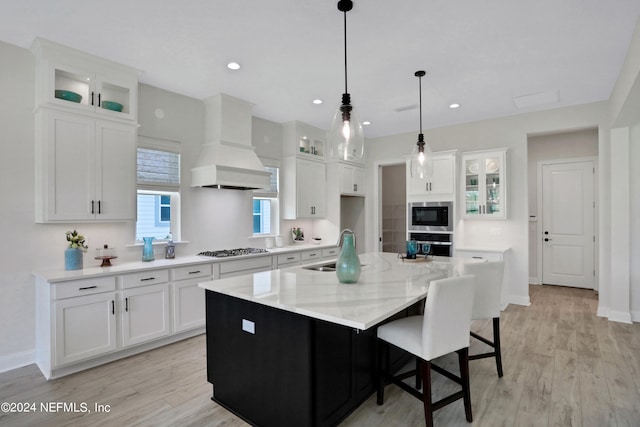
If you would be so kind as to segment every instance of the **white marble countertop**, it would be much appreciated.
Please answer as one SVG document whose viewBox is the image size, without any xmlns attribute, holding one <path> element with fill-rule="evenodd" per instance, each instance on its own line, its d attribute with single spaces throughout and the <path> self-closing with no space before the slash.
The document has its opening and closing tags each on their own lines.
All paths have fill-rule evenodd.
<svg viewBox="0 0 640 427">
<path fill-rule="evenodd" d="M 250 274 L 226 279 L 203 282 L 198 285 L 208 290 L 346 326 L 362 330 L 367 329 L 427 296 L 429 281 L 455 275 L 461 263 L 468 262 L 479 262 L 478 260 L 459 258 L 435 257 L 432 261 L 404 262 L 398 258 L 396 253 L 361 253 L 360 260 L 363 265 L 359 281 L 355 284 L 340 284 L 335 272 L 312 271 L 301 266 Z"/>
<path fill-rule="evenodd" d="M 511 248 L 507 246 L 490 246 L 476 245 L 473 244 L 469 245 L 461 245 L 455 246 L 455 250 L 466 251 L 488 252 L 503 253 L 508 252 Z"/>
<path fill-rule="evenodd" d="M 69 280 L 91 278 L 108 275 L 121 274 L 142 271 L 166 268 L 172 268 L 203 263 L 216 263 L 234 260 L 244 259 L 317 249 L 337 247 L 334 245 L 297 244 L 283 247 L 267 249 L 268 252 L 262 253 L 220 258 L 200 255 L 186 256 L 179 256 L 173 259 L 158 258 L 154 261 L 146 262 L 138 261 L 132 262 L 118 263 L 117 259 L 111 262 L 114 264 L 110 267 L 99 267 L 100 260 L 87 260 L 88 254 L 85 257 L 85 265 L 91 262 L 93 266 L 87 266 L 80 270 L 65 270 L 62 268 L 53 270 L 37 272 L 33 272 L 34 276 L 51 283 Z"/>
</svg>

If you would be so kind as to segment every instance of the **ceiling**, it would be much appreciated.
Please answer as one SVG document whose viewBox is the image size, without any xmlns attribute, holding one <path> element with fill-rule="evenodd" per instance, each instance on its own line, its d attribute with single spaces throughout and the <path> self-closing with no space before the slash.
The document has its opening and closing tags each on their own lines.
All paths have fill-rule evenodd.
<svg viewBox="0 0 640 427">
<path fill-rule="evenodd" d="M 620 71 L 640 12 L 639 0 L 539 0 L 534 2 L 522 0 L 405 0 L 401 1 L 354 0 L 354 9 L 347 14 L 348 48 L 348 88 L 361 119 L 371 121 L 364 134 L 369 138 L 419 130 L 417 69 L 428 71 L 423 80 L 423 128 L 429 128 L 565 106 L 608 100 Z M 38 36 L 137 68 L 143 83 L 200 99 L 222 92 L 254 103 L 253 115 L 280 123 L 296 119 L 326 129 L 340 103 L 344 85 L 343 17 L 334 0 L 109 0 L 0 0 L 0 40 L 27 48 Z M 234 73 L 225 67 L 231 60 L 239 62 L 242 68 Z M 311 104 L 316 97 L 325 101 L 321 106 Z M 457 109 L 447 108 L 453 101 L 462 105 Z"/>
</svg>

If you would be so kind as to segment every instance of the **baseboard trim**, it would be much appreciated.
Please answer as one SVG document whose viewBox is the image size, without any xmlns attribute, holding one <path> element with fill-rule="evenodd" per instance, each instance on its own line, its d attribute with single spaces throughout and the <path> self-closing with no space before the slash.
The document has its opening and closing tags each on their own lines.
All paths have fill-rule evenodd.
<svg viewBox="0 0 640 427">
<path fill-rule="evenodd" d="M 28 351 L 22 352 L 8 355 L 0 357 L 0 373 L 23 367 L 31 364 L 35 363 L 35 350 L 30 350 Z"/>
<path fill-rule="evenodd" d="M 531 304 L 529 295 L 523 296 L 515 295 L 511 295 L 510 294 L 508 303 L 512 303 L 517 305 L 526 306 L 530 306 Z"/>
<path fill-rule="evenodd" d="M 615 321 L 617 322 L 630 324 L 633 323 L 631 319 L 631 313 L 628 311 L 620 311 L 610 310 L 608 314 L 608 319 L 611 321 Z"/>
</svg>

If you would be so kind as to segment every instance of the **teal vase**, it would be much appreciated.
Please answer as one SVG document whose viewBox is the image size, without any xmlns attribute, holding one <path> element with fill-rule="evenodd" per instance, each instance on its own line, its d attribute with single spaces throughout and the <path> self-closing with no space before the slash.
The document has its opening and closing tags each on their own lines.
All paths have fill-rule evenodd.
<svg viewBox="0 0 640 427">
<path fill-rule="evenodd" d="M 153 249 L 152 242 L 154 239 L 154 237 L 143 237 L 143 244 L 144 242 L 143 248 L 142 261 L 148 262 L 149 261 L 154 261 L 154 253 Z"/>
<path fill-rule="evenodd" d="M 361 272 L 361 267 L 360 260 L 356 251 L 354 241 L 354 235 L 352 234 L 345 233 L 343 237 L 343 245 L 336 264 L 336 273 L 340 283 L 350 284 L 357 283 Z"/>
<path fill-rule="evenodd" d="M 83 269 L 83 251 L 79 249 L 75 248 L 67 248 L 65 251 L 65 270 L 78 270 Z"/>
</svg>

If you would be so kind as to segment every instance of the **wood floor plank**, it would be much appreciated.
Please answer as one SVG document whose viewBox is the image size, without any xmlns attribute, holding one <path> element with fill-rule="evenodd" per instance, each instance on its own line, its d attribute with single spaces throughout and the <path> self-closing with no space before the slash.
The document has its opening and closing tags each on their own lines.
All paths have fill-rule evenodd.
<svg viewBox="0 0 640 427">
<path fill-rule="evenodd" d="M 504 377 L 498 378 L 493 358 L 470 361 L 471 392 L 474 426 L 543 427 L 555 426 L 636 427 L 640 425 L 640 324 L 620 324 L 597 317 L 597 294 L 588 290 L 543 285 L 530 287 L 531 306 L 527 307 L 510 305 L 500 314 Z M 249 425 L 209 399 L 213 389 L 206 379 L 206 357 L 205 336 L 201 335 L 167 346 L 52 381 L 46 381 L 34 364 L 29 366 L 0 374 L 0 402 L 61 402 L 69 404 L 109 405 L 109 412 L 95 413 L 0 413 L 0 426 L 92 427 L 97 426 L 140 427 L 207 426 L 243 427 Z M 421 402 L 392 384 L 386 387 L 384 406 L 377 406 L 375 394 L 368 399 L 340 425 L 353 427 L 423 426 L 424 418 Z M 437 427 L 467 426 L 462 405 L 459 401 L 435 412 L 434 421 Z M 433 375 L 435 395 L 440 396 L 458 387 L 439 375 Z M 492 337 L 491 322 L 477 320 L 471 327 L 482 335 Z M 457 370 L 455 356 L 447 356 L 438 361 L 453 370 Z M 485 345 L 472 339 L 471 352 L 486 349 Z"/>
</svg>

